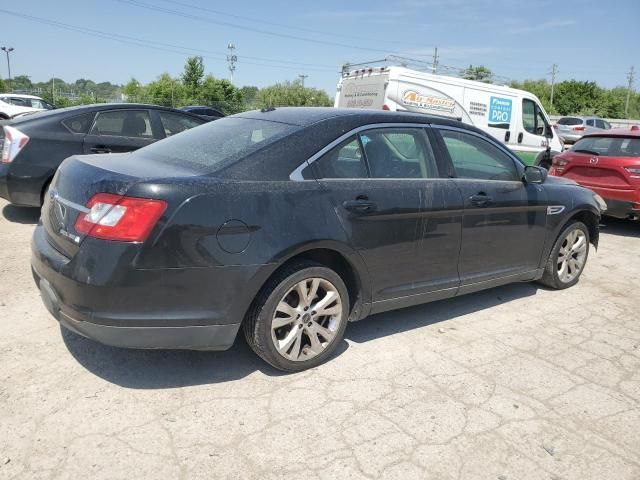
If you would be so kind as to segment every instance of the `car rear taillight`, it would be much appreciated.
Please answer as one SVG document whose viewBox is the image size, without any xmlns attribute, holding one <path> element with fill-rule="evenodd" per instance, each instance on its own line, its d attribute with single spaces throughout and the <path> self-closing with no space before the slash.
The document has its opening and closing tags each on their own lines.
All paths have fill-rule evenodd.
<svg viewBox="0 0 640 480">
<path fill-rule="evenodd" d="M 75 229 L 78 233 L 88 235 L 99 239 L 130 242 L 144 242 L 167 207 L 167 203 L 162 200 L 148 199 L 123 196 L 105 193 L 100 193 L 93 196 L 85 206 L 90 210 L 85 213 L 80 213 L 75 224 Z"/>
<path fill-rule="evenodd" d="M 558 125 L 557 124 L 553 124 L 553 127 L 556 131 L 558 129 Z"/>
<path fill-rule="evenodd" d="M 3 126 L 4 134 L 4 141 L 0 158 L 0 163 L 4 163 L 6 164 L 12 162 L 29 141 L 29 136 L 10 126 Z"/>
<path fill-rule="evenodd" d="M 557 156 L 552 159 L 552 173 L 555 174 L 560 174 L 564 171 L 565 167 L 569 162 L 567 159 L 562 158 L 558 156 Z"/>
<path fill-rule="evenodd" d="M 390 111 L 390 107 L 386 104 L 384 104 L 382 108 L 382 109 L 386 111 Z"/>
<path fill-rule="evenodd" d="M 632 176 L 632 178 L 640 178 L 640 166 L 636 167 L 625 167 L 625 171 L 626 169 Z"/>
<path fill-rule="evenodd" d="M 586 128 L 583 126 L 578 126 L 573 128 L 573 131 L 585 131 Z"/>
</svg>

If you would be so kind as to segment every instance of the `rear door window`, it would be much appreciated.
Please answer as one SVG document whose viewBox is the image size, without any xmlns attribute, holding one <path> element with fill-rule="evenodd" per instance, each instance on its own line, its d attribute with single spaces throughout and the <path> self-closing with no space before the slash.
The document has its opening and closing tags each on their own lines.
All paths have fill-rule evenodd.
<svg viewBox="0 0 640 480">
<path fill-rule="evenodd" d="M 159 111 L 158 112 L 163 128 L 166 137 L 182 132 L 203 124 L 203 121 L 192 117 L 171 112 Z"/>
<path fill-rule="evenodd" d="M 354 135 L 315 161 L 313 165 L 316 178 L 321 179 L 354 178 L 367 178 L 368 174 L 360 143 L 356 135 Z"/>
<path fill-rule="evenodd" d="M 424 130 L 419 128 L 386 128 L 388 129 L 369 130 L 360 134 L 362 143 L 371 178 L 433 178 L 438 177 L 437 167 Z"/>
<path fill-rule="evenodd" d="M 116 136 L 136 138 L 153 138 L 150 118 L 148 110 L 116 110 L 112 111 L 99 112 L 91 131 L 91 135 L 110 136 Z"/>
<path fill-rule="evenodd" d="M 442 129 L 440 133 L 448 151 L 457 177 L 484 180 L 492 180 L 515 181 L 519 180 L 519 174 L 513 159 L 488 141 L 477 136 L 461 132 Z"/>
<path fill-rule="evenodd" d="M 595 126 L 598 128 L 604 129 L 606 128 L 605 123 L 604 121 L 600 119 L 596 119 L 595 122 Z"/>
<path fill-rule="evenodd" d="M 586 125 L 591 127 L 595 126 L 595 122 L 594 119 L 587 119 L 586 121 Z"/>
</svg>

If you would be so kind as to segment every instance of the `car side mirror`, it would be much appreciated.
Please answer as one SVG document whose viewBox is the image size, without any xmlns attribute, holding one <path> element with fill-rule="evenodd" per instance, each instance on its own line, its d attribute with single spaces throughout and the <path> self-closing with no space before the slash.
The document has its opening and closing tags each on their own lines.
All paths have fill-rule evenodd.
<svg viewBox="0 0 640 480">
<path fill-rule="evenodd" d="M 534 184 L 542 184 L 546 179 L 548 175 L 548 171 L 544 168 L 539 166 L 526 166 L 524 173 L 524 182 Z"/>
</svg>

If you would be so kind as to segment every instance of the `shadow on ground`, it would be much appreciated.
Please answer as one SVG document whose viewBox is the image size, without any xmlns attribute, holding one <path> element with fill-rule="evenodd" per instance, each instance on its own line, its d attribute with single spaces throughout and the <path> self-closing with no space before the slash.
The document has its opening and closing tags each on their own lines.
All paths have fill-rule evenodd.
<svg viewBox="0 0 640 480">
<path fill-rule="evenodd" d="M 144 389 L 172 388 L 232 381 L 241 379 L 256 371 L 272 376 L 285 375 L 264 362 L 251 351 L 240 332 L 232 348 L 224 352 L 145 350 L 132 350 L 105 346 L 61 328 L 62 336 L 69 351 L 80 364 L 94 374 L 110 382 L 127 388 Z M 376 315 L 348 326 L 345 338 L 357 343 L 361 343 L 448 320 L 520 298 L 534 295 L 539 287 L 535 284 L 526 283 L 510 285 L 461 297 Z M 348 343 L 343 340 L 336 354 L 341 356 L 348 348 Z"/>
<path fill-rule="evenodd" d="M 21 207 L 9 204 L 2 209 L 2 213 L 5 219 L 11 222 L 25 224 L 37 224 L 40 216 L 40 208 L 36 207 Z"/>
<path fill-rule="evenodd" d="M 600 232 L 620 236 L 640 238 L 640 221 L 625 220 L 608 217 L 603 217 L 601 221 Z"/>
</svg>

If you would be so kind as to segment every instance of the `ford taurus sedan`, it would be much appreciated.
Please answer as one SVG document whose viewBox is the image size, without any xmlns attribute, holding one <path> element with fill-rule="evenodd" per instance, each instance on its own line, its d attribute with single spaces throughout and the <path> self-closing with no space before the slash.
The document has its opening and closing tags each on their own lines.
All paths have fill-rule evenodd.
<svg viewBox="0 0 640 480">
<path fill-rule="evenodd" d="M 70 157 L 62 164 L 48 192 L 32 242 L 32 270 L 46 307 L 64 327 L 106 344 L 133 348 L 228 349 L 241 329 L 255 352 L 276 368 L 294 372 L 317 365 L 329 358 L 342 339 L 348 321 L 360 320 L 372 314 L 464 294 L 512 282 L 537 281 L 557 290 L 575 285 L 585 267 L 590 244 L 597 245 L 601 198 L 572 181 L 551 177 L 541 167 L 525 167 L 513 153 L 482 131 L 452 120 L 404 113 L 312 108 L 285 108 L 243 113 L 198 127 L 126 155 Z"/>
</svg>

